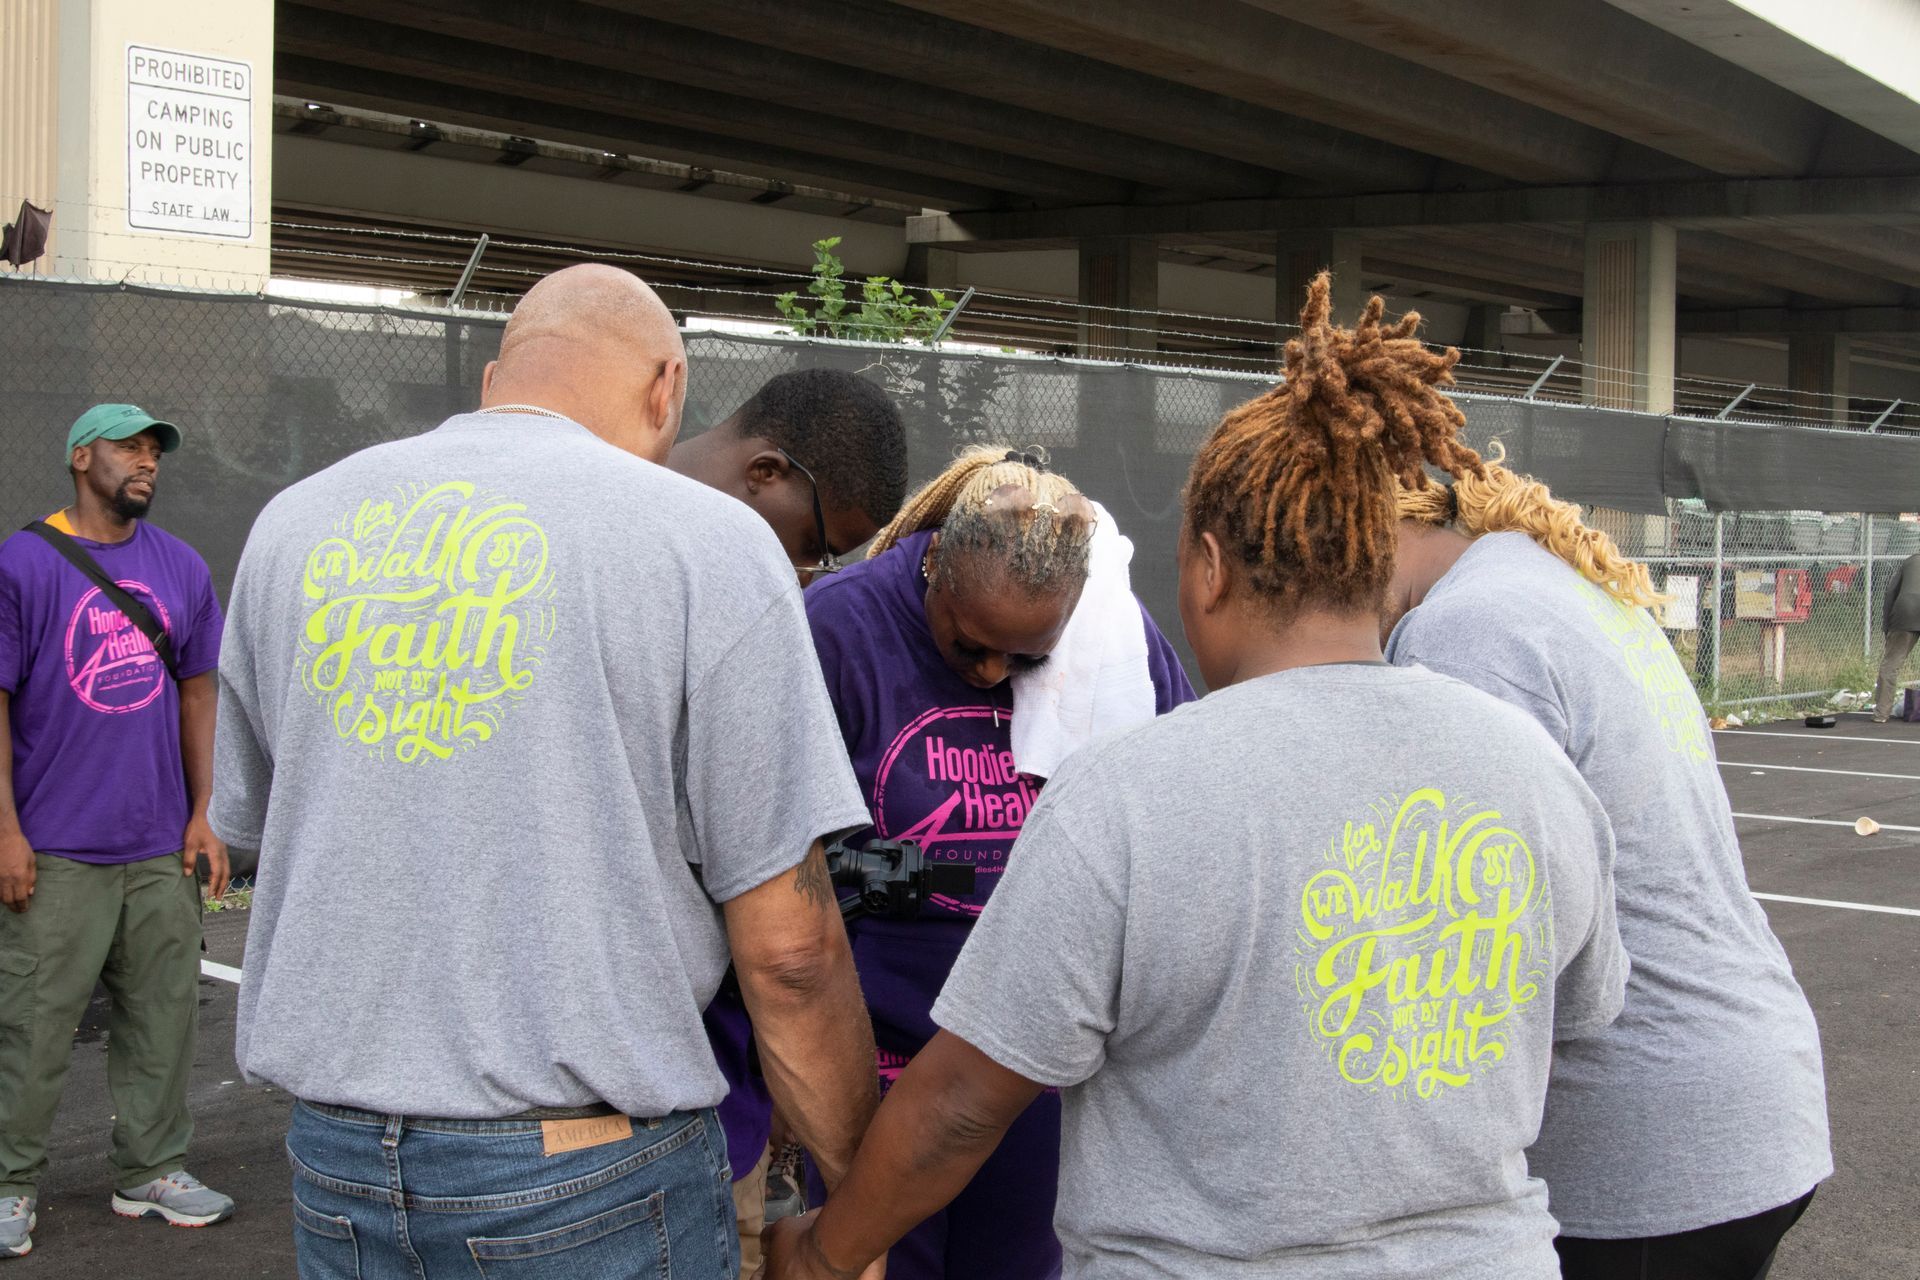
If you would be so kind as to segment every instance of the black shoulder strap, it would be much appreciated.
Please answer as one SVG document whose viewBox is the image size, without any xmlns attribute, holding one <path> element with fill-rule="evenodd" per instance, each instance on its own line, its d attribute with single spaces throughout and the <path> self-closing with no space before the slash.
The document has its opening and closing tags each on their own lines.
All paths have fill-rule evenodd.
<svg viewBox="0 0 1920 1280">
<path fill-rule="evenodd" d="M 170 638 L 158 620 L 147 607 L 115 582 L 82 546 L 71 537 L 43 521 L 34 521 L 24 526 L 24 531 L 38 535 L 81 572 L 147 637 L 171 677 L 178 681 L 177 665 Z"/>
</svg>

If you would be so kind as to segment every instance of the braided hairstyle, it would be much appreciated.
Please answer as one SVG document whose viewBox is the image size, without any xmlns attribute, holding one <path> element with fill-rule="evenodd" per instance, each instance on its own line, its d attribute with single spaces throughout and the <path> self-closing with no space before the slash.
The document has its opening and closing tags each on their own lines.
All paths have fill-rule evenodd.
<svg viewBox="0 0 1920 1280">
<path fill-rule="evenodd" d="M 1578 506 L 1555 498 L 1544 484 L 1503 467 L 1504 449 L 1496 443 L 1480 474 L 1464 474 L 1449 487 L 1400 488 L 1398 496 L 1399 518 L 1436 527 L 1452 526 L 1471 539 L 1494 532 L 1521 531 L 1628 608 L 1650 607 L 1669 599 L 1655 590 L 1646 566 L 1627 559 L 1607 534 L 1583 524 Z"/>
<path fill-rule="evenodd" d="M 999 572 L 999 581 L 1037 597 L 1064 591 L 1083 585 L 1088 569 L 1088 539 L 1056 519 L 1026 519 L 1016 512 L 987 510 L 987 498 L 1005 485 L 1023 486 L 1037 504 L 1059 504 L 1080 491 L 1062 475 L 1041 469 L 1040 459 L 1031 454 L 1015 454 L 1003 448 L 976 446 L 965 451 L 940 475 L 908 498 L 895 517 L 871 542 L 868 557 L 878 556 L 912 533 L 937 528 L 941 536 L 928 568 L 931 585 L 954 584 L 963 572 L 978 581 L 989 564 Z"/>
<path fill-rule="evenodd" d="M 1483 473 L 1480 457 L 1456 438 L 1465 416 L 1439 388 L 1452 384 L 1458 350 L 1431 351 L 1414 336 L 1421 319 L 1413 312 L 1388 326 L 1382 299 L 1373 296 L 1353 330 L 1337 328 L 1330 319 L 1330 276 L 1323 272 L 1313 280 L 1300 320 L 1300 335 L 1286 343 L 1283 383 L 1225 416 L 1195 457 L 1184 495 L 1188 533 L 1212 532 L 1247 569 L 1251 589 L 1286 617 L 1309 605 L 1345 612 L 1381 610 L 1392 572 L 1398 515 L 1396 491 L 1427 486 L 1424 462 L 1457 476 Z"/>
</svg>

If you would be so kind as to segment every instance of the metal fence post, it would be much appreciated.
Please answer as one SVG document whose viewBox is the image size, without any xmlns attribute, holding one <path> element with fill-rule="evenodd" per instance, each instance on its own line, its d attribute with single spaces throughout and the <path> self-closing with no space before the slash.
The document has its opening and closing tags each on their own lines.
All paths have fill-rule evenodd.
<svg viewBox="0 0 1920 1280">
<path fill-rule="evenodd" d="M 458 309 L 484 254 L 490 243 L 490 234 L 483 233 L 479 237 L 447 302 L 449 309 Z"/>
<path fill-rule="evenodd" d="M 1873 522 L 1871 513 L 1863 513 L 1863 573 L 1861 594 L 1863 618 L 1863 657 L 1870 661 L 1873 653 L 1874 625 L 1873 555 Z"/>
<path fill-rule="evenodd" d="M 1565 361 L 1567 356 L 1562 354 L 1555 356 L 1549 365 L 1534 381 L 1521 398 L 1532 401 L 1540 390 Z"/>
<path fill-rule="evenodd" d="M 1713 627 L 1712 678 L 1711 683 L 1713 700 L 1717 702 L 1721 697 L 1722 599 L 1724 560 L 1724 512 L 1716 512 L 1714 523 L 1714 564 L 1712 598 L 1713 606 L 1712 611 Z"/>
<path fill-rule="evenodd" d="M 944 339 L 962 312 L 975 295 L 976 286 L 968 286 L 961 298 L 950 308 L 934 333 L 927 341 L 927 345 L 936 346 Z"/>
</svg>

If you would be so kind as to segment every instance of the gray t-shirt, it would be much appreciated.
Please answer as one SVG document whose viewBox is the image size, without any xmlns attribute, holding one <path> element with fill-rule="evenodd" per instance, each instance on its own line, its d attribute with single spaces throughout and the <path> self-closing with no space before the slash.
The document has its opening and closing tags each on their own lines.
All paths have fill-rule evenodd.
<svg viewBox="0 0 1920 1280">
<path fill-rule="evenodd" d="M 1618 846 L 1615 879 L 1619 929 L 1633 963 L 1626 1006 L 1617 1023 L 1590 1039 L 1559 1047 L 1541 1138 L 1529 1153 L 1532 1169 L 1548 1181 L 1553 1211 L 1569 1236 L 1624 1238 L 1676 1233 L 1751 1215 L 1795 1199 L 1832 1172 L 1820 1043 L 1811 1010 L 1747 883 L 1732 816 L 1700 701 L 1665 636 L 1644 610 L 1627 610 L 1524 534 L 1506 533 L 1480 538 L 1397 628 L 1388 647 L 1393 660 L 1443 671 L 1527 711 L 1570 758 L 1608 813 Z"/>
<path fill-rule="evenodd" d="M 716 1104 L 726 1092 L 700 1021 L 729 960 L 718 906 L 799 863 L 815 838 L 868 822 L 819 673 L 793 573 L 769 528 L 742 504 L 605 444 L 576 423 L 517 413 L 459 415 L 428 434 L 364 451 L 278 495 L 253 527 L 234 585 L 222 656 L 212 824 L 224 840 L 261 850 L 235 1042 L 242 1071 L 303 1098 L 385 1112 L 474 1119 L 602 1101 L 643 1117 Z"/>
<path fill-rule="evenodd" d="M 1079 753 L 1045 790 L 933 1011 L 935 1021 L 1013 1071 L 1064 1092 L 1058 1228 L 1072 1277 L 1311 1277 L 1315 1280 L 1550 1280 L 1559 1276 L 1545 1191 L 1522 1155 L 1540 1126 L 1553 1037 L 1590 1033 L 1618 1012 L 1626 967 L 1611 914 L 1610 836 L 1596 800 L 1527 717 L 1473 689 L 1430 673 L 1379 666 L 1323 666 L 1280 673 L 1237 685 Z"/>
</svg>

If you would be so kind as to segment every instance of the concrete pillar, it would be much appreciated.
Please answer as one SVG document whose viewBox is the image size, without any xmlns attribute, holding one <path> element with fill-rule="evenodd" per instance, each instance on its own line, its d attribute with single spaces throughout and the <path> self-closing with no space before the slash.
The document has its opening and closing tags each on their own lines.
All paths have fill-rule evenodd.
<svg viewBox="0 0 1920 1280">
<path fill-rule="evenodd" d="M 1583 303 L 1582 349 L 1584 399 L 1591 404 L 1656 413 L 1670 413 L 1674 405 L 1676 280 L 1676 236 L 1672 226 L 1654 223 L 1596 223 L 1587 225 Z"/>
<path fill-rule="evenodd" d="M 0 0 L 0 223 L 12 221 L 24 199 L 43 209 L 52 209 L 56 194 L 58 149 L 53 138 L 58 102 L 59 70 L 56 57 L 59 22 L 58 5 L 52 0 Z M 56 220 L 50 238 L 49 253 L 57 248 L 60 228 Z M 45 271 L 48 265 L 44 259 L 27 269 Z"/>
<path fill-rule="evenodd" d="M 1846 422 L 1850 391 L 1850 340 L 1844 336 L 1829 334 L 1795 334 L 1788 337 L 1788 387 L 1792 391 L 1797 417 L 1841 425 Z"/>
<path fill-rule="evenodd" d="M 950 292 L 959 289 L 959 253 L 922 244 L 909 245 L 903 280 Z"/>
<path fill-rule="evenodd" d="M 0 201 L 9 217 L 23 197 L 53 210 L 48 272 L 101 279 L 196 284 L 217 289 L 259 290 L 268 276 L 271 202 L 273 6 L 254 0 L 197 0 L 192 5 L 135 0 L 0 0 Z"/>
<path fill-rule="evenodd" d="M 1145 238 L 1096 238 L 1079 242 L 1079 301 L 1082 305 L 1078 337 L 1079 352 L 1090 357 L 1117 358 L 1129 352 L 1156 351 L 1159 259 L 1157 242 Z"/>
<path fill-rule="evenodd" d="M 1479 304 L 1469 309 L 1460 345 L 1467 350 L 1465 363 L 1481 366 L 1504 367 L 1505 359 L 1500 353 L 1504 351 L 1502 319 L 1508 309 L 1505 304 Z"/>
<path fill-rule="evenodd" d="M 1331 230 L 1282 231 L 1276 239 L 1276 320 L 1284 326 L 1296 325 L 1312 280 L 1322 269 L 1332 272 L 1332 318 L 1338 324 L 1352 326 L 1369 297 L 1361 276 L 1361 242 L 1353 232 Z"/>
</svg>

